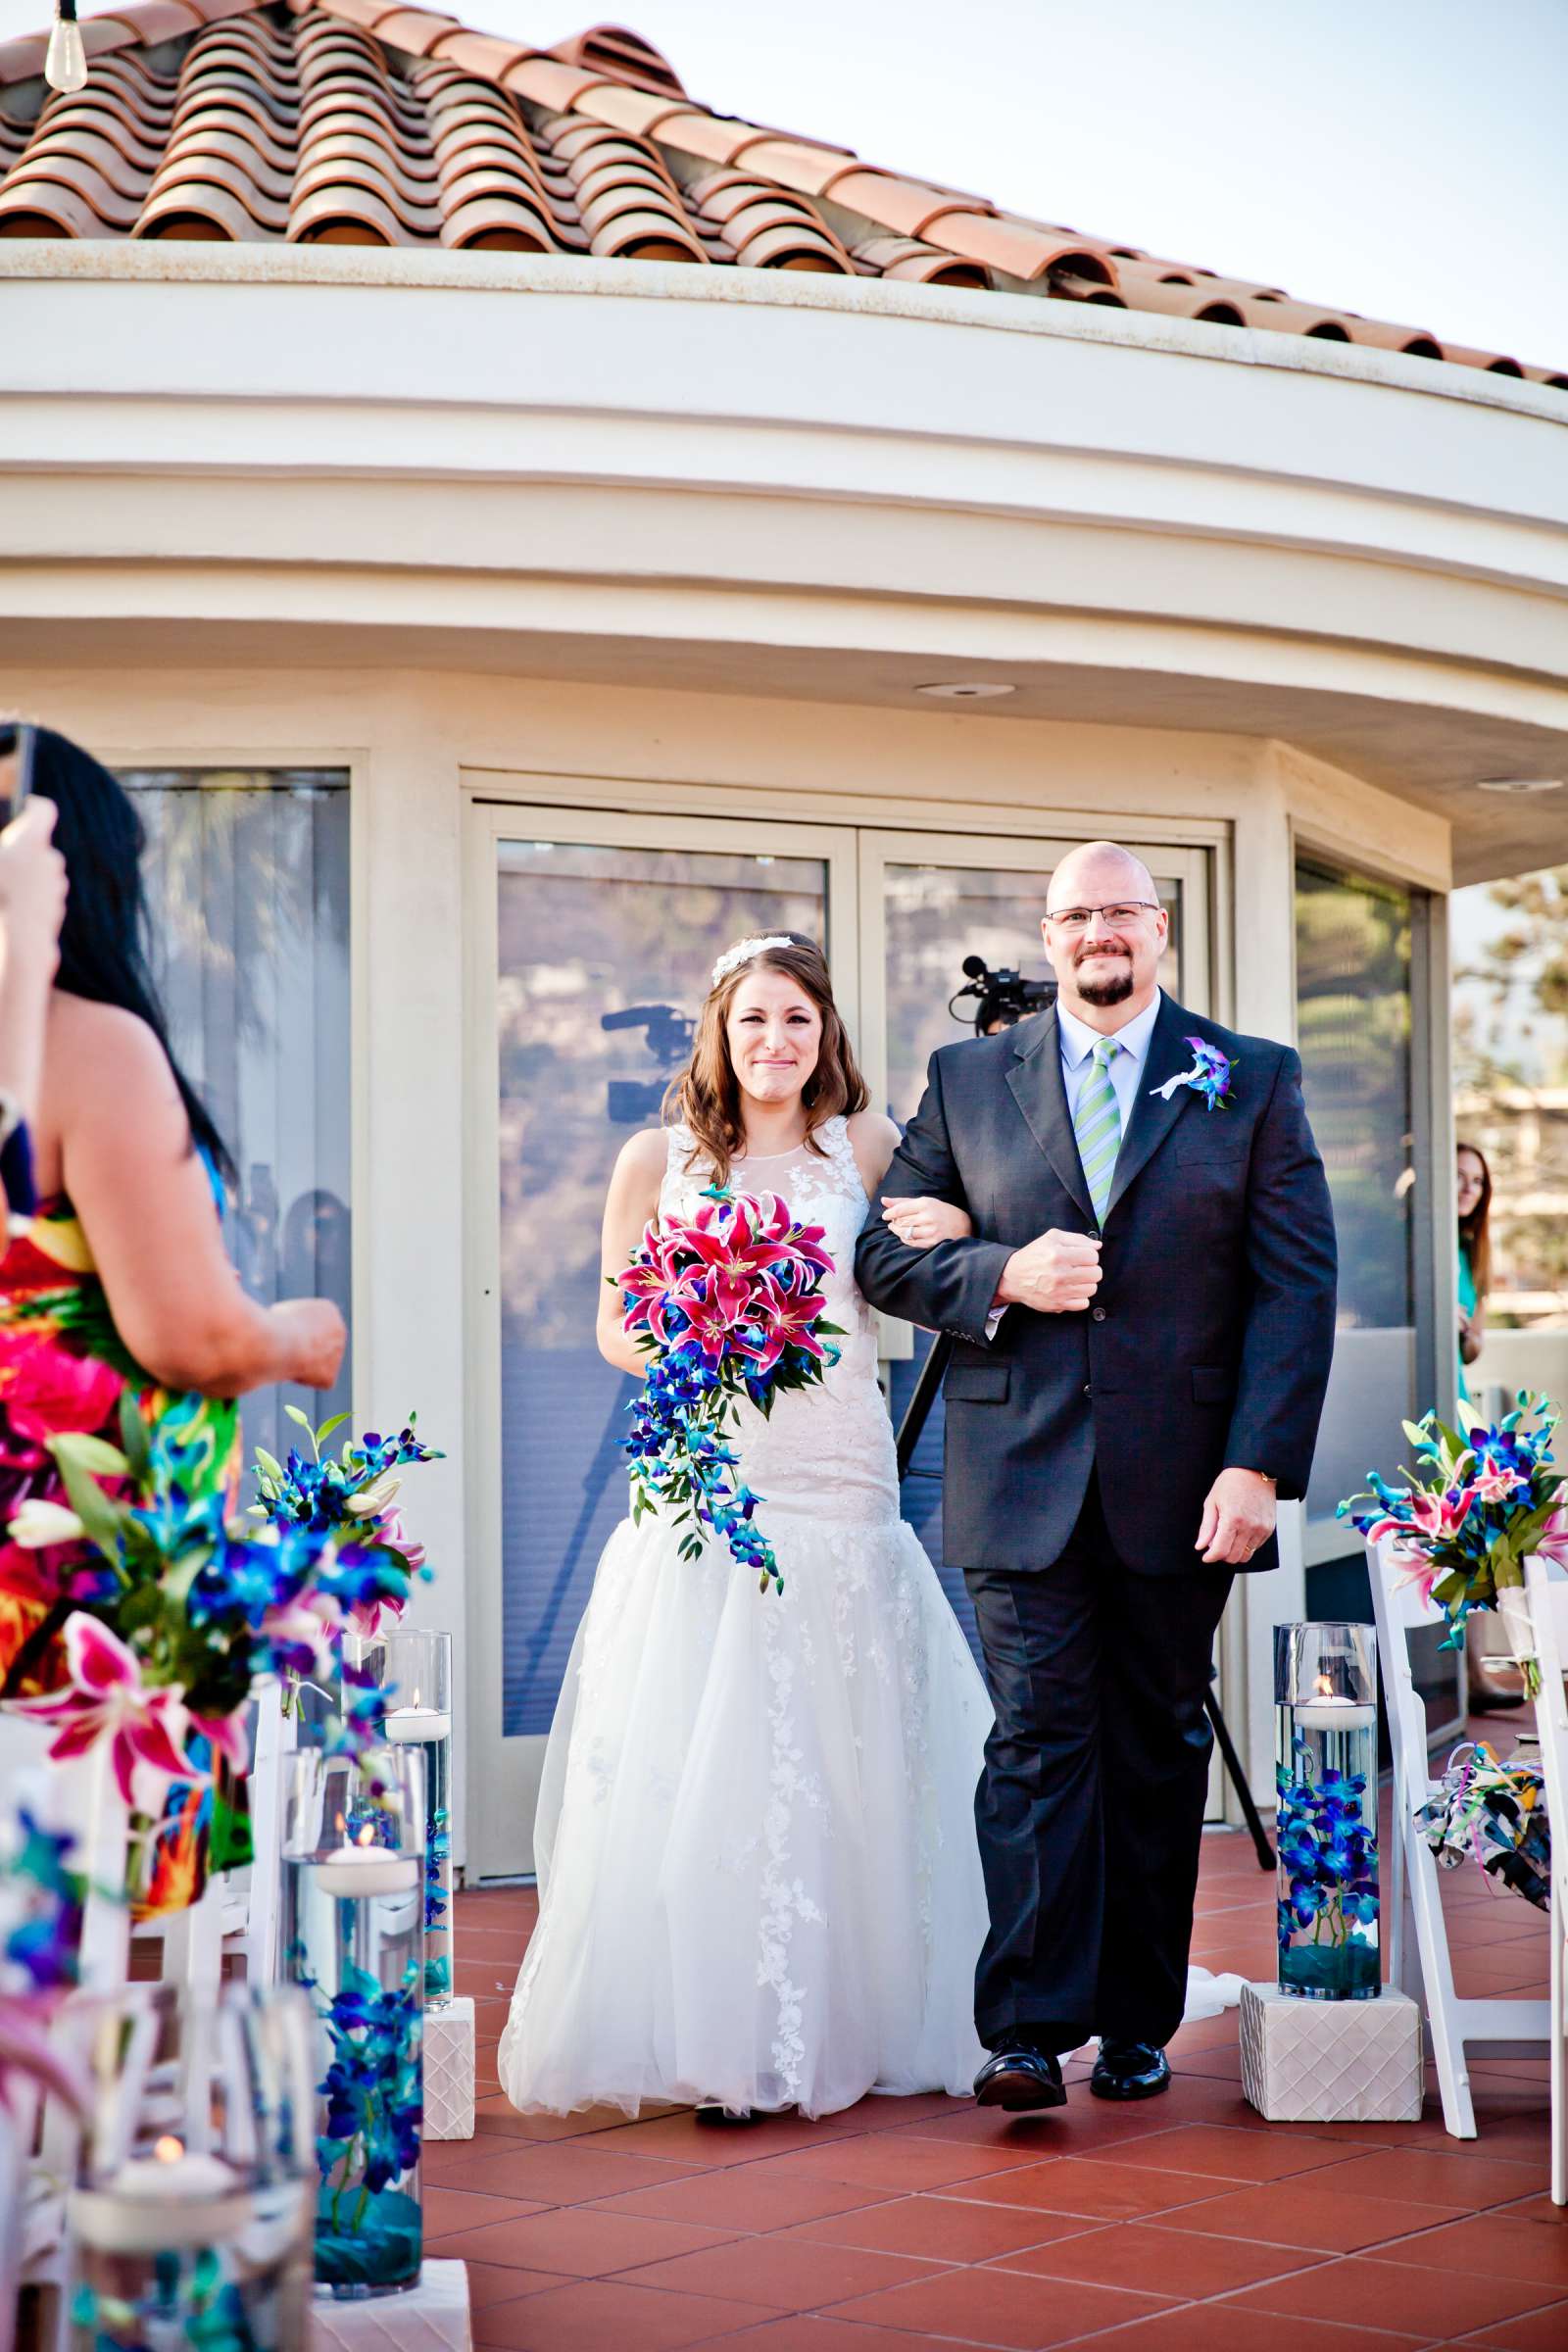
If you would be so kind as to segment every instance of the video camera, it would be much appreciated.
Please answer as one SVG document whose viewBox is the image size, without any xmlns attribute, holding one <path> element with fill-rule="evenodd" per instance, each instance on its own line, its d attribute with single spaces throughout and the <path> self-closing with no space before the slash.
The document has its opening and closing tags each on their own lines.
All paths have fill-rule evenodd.
<svg viewBox="0 0 1568 2352">
<path fill-rule="evenodd" d="M 1055 980 L 1028 979 L 1014 967 L 988 968 L 983 958 L 972 954 L 964 958 L 961 967 L 967 981 L 949 1002 L 949 1011 L 956 1019 L 971 1021 L 976 1036 L 984 1036 L 1001 1027 L 1009 1026 L 1054 1003 L 1057 992 Z M 974 1013 L 958 1010 L 964 999 L 974 1000 Z"/>
<path fill-rule="evenodd" d="M 665 1004 L 630 1007 L 601 1015 L 601 1028 L 610 1032 L 642 1027 L 647 1033 L 647 1047 L 663 1074 L 650 1081 L 608 1080 L 607 1115 L 612 1122 L 638 1125 L 659 1117 L 670 1077 L 689 1060 L 696 1028 L 695 1020 Z"/>
</svg>

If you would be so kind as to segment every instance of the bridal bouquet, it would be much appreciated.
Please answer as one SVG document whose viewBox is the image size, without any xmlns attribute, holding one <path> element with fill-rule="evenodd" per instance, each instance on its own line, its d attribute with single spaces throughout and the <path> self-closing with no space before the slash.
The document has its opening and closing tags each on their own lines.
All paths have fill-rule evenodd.
<svg viewBox="0 0 1568 2352">
<path fill-rule="evenodd" d="M 675 1507 L 675 1524 L 688 1526 L 679 1549 L 688 1559 L 701 1556 L 704 1528 L 723 1539 L 736 1562 L 759 1572 L 760 1590 L 784 1588 L 772 1546 L 754 1520 L 760 1499 L 738 1477 L 738 1456 L 727 1443 L 742 1397 L 768 1415 L 778 1395 L 815 1385 L 839 1355 L 831 1344 L 843 1332 L 823 1320 L 822 1275 L 834 1271 L 821 1227 L 800 1224 L 780 1198 L 711 1188 L 695 1218 L 650 1223 L 630 1265 L 612 1280 L 624 1302 L 624 1330 L 651 1358 L 627 1437 L 634 1521 L 662 1505 Z"/>
<path fill-rule="evenodd" d="M 1370 1493 L 1342 1501 L 1337 1512 L 1372 1543 L 1392 1538 L 1396 1554 L 1427 1600 L 1441 1607 L 1449 1625 L 1444 1647 L 1461 1646 L 1465 1618 L 1475 1609 L 1497 1610 L 1508 1625 L 1530 1688 L 1534 1647 L 1523 1591 L 1523 1561 L 1535 1553 L 1568 1565 L 1568 1476 L 1552 1463 L 1551 1441 L 1560 1415 L 1544 1396 L 1520 1391 L 1516 1408 L 1493 1428 L 1477 1424 L 1463 1437 L 1430 1413 L 1419 1424 L 1403 1423 L 1418 1464 L 1401 1487 L 1369 1472 Z"/>
</svg>

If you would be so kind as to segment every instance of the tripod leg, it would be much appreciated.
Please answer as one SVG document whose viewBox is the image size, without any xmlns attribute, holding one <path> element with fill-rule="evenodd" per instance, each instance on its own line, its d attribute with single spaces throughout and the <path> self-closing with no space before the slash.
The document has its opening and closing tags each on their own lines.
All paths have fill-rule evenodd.
<svg viewBox="0 0 1568 2352">
<path fill-rule="evenodd" d="M 934 1339 L 898 1430 L 896 1443 L 898 1474 L 901 1480 L 905 1477 L 938 1393 L 953 1352 L 953 1341 L 950 1335 L 940 1333 Z"/>
<path fill-rule="evenodd" d="M 1274 1870 L 1276 1858 L 1264 1826 L 1253 1800 L 1244 1769 L 1214 1693 L 1211 1688 L 1205 1695 L 1205 1709 L 1219 1745 L 1226 1770 L 1238 1796 L 1253 1842 L 1259 1868 L 1265 1871 Z"/>
</svg>

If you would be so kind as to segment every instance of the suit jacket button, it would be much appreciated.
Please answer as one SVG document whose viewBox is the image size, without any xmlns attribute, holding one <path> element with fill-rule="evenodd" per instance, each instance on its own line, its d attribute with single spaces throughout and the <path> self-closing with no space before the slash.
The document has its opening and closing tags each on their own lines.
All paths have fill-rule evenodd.
<svg viewBox="0 0 1568 2352">
<path fill-rule="evenodd" d="M 1084 1387 L 1083 1393 L 1086 1398 L 1092 1398 L 1093 1395 L 1093 1385 L 1087 1382 Z"/>
<path fill-rule="evenodd" d="M 1097 1305 L 1092 1310 L 1092 1319 L 1098 1322 L 1103 1322 L 1106 1318 L 1106 1310 L 1102 1306 Z"/>
</svg>

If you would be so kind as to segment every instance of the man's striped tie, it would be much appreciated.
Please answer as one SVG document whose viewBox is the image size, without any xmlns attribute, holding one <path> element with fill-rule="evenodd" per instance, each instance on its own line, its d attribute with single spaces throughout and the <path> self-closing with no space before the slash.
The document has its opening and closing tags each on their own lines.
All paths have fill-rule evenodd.
<svg viewBox="0 0 1568 2352">
<path fill-rule="evenodd" d="M 1074 1118 L 1074 1130 L 1082 1168 L 1098 1224 L 1103 1224 L 1121 1140 L 1121 1122 L 1118 1102 L 1109 1074 L 1109 1064 L 1121 1049 L 1116 1038 L 1104 1038 L 1096 1043 L 1079 1096 Z"/>
</svg>

